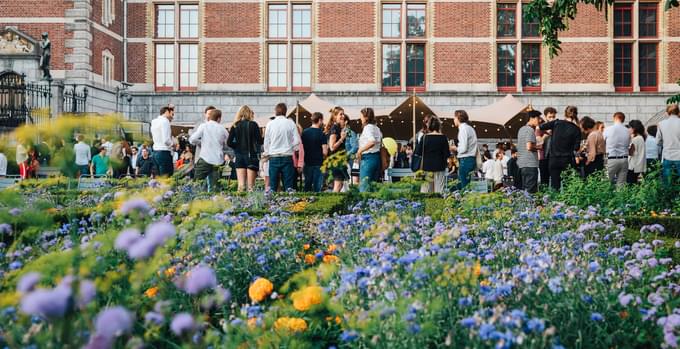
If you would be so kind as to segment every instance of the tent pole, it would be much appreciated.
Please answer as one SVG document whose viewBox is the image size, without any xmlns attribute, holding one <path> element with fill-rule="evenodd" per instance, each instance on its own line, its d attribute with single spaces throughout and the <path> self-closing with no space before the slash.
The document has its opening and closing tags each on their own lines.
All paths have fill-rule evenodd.
<svg viewBox="0 0 680 349">
<path fill-rule="evenodd" d="M 416 92 L 414 88 L 413 92 L 412 103 L 412 122 L 413 142 L 415 148 L 416 138 Z"/>
<path fill-rule="evenodd" d="M 299 123 L 299 109 L 300 105 L 299 104 L 299 100 L 296 100 L 296 125 L 300 124 Z"/>
</svg>

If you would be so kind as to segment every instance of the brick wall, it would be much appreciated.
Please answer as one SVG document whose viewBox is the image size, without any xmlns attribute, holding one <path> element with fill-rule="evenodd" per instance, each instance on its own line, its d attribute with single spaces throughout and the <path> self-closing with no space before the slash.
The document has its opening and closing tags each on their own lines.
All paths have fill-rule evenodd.
<svg viewBox="0 0 680 349">
<path fill-rule="evenodd" d="M 147 69 L 146 62 L 146 44 L 142 43 L 129 43 L 128 46 L 127 56 L 128 66 L 128 81 L 132 83 L 142 83 L 146 82 L 146 73 Z M 149 67 L 149 69 L 153 69 L 153 67 Z"/>
<path fill-rule="evenodd" d="M 206 43 L 204 51 L 204 68 L 206 66 L 205 83 L 260 83 L 260 44 L 256 43 Z"/>
<path fill-rule="evenodd" d="M 667 12 L 666 23 L 668 23 L 668 36 L 676 37 L 680 37 L 680 8 L 673 8 Z"/>
<path fill-rule="evenodd" d="M 114 57 L 114 75 L 113 80 L 122 81 L 122 64 L 123 60 L 122 47 L 122 43 L 105 33 L 93 28 L 92 35 L 93 35 L 92 46 L 92 53 L 91 62 L 94 73 L 102 75 L 102 53 L 107 49 L 111 52 Z"/>
<path fill-rule="evenodd" d="M 128 3 L 128 10 L 127 33 L 129 38 L 137 38 L 146 37 L 147 33 L 146 32 L 147 27 L 146 24 L 147 9 L 147 5 L 142 3 Z"/>
<path fill-rule="evenodd" d="M 490 83 L 490 68 L 491 52 L 490 45 L 485 43 L 436 43 L 434 47 L 434 83 Z"/>
<path fill-rule="evenodd" d="M 64 0 L 51 0 L 47 1 L 43 0 L 0 0 L 0 17 L 63 17 L 65 9 L 72 8 L 72 2 Z"/>
<path fill-rule="evenodd" d="M 204 32 L 206 37 L 227 37 L 231 38 L 256 37 L 260 37 L 260 4 L 256 3 L 205 3 Z"/>
<path fill-rule="evenodd" d="M 319 4 L 317 17 L 320 37 L 371 37 L 375 36 L 375 4 L 371 2 L 339 2 L 327 3 L 323 2 Z"/>
<path fill-rule="evenodd" d="M 66 33 L 63 24 L 59 23 L 43 24 L 28 24 L 6 23 L 0 23 L 0 27 L 11 26 L 16 27 L 21 31 L 32 37 L 35 40 L 39 42 L 41 39 L 41 35 L 44 31 L 49 33 L 49 38 L 52 43 L 51 69 L 58 70 L 71 69 L 71 64 L 66 64 L 64 58 L 64 54 L 71 51 L 71 49 L 66 49 L 64 46 L 65 39 L 73 37 L 71 33 Z"/>
<path fill-rule="evenodd" d="M 680 42 L 672 42 L 668 44 L 667 58 L 668 60 L 667 64 L 668 72 L 666 82 L 669 83 L 676 83 L 680 78 Z"/>
<path fill-rule="evenodd" d="M 103 17 L 103 0 L 91 0 L 92 10 L 90 15 L 90 19 L 95 22 L 101 25 L 115 33 L 122 36 L 123 34 L 122 25 L 123 27 L 123 3 L 119 0 L 111 0 L 114 5 L 115 14 L 113 22 L 108 26 L 103 25 L 102 19 Z"/>
<path fill-rule="evenodd" d="M 491 3 L 475 3 L 471 2 L 467 3 L 441 3 L 439 2 L 435 4 L 435 16 L 434 33 L 436 37 L 482 37 L 492 35 L 491 30 Z"/>
<path fill-rule="evenodd" d="M 550 62 L 551 78 L 551 83 L 599 83 L 603 84 L 608 83 L 608 68 L 609 64 L 608 43 L 562 43 L 562 52 Z"/>
<path fill-rule="evenodd" d="M 376 49 L 374 43 L 320 43 L 318 46 L 318 83 L 371 83 L 375 82 L 375 73 Z"/>
<path fill-rule="evenodd" d="M 599 13 L 593 5 L 589 5 L 578 3 L 577 8 L 578 12 L 574 20 L 568 22 L 569 29 L 567 31 L 560 33 L 560 36 L 565 37 L 598 37 L 607 36 L 608 23 L 606 19 L 604 11 Z M 636 18 L 634 22 L 638 22 Z"/>
</svg>

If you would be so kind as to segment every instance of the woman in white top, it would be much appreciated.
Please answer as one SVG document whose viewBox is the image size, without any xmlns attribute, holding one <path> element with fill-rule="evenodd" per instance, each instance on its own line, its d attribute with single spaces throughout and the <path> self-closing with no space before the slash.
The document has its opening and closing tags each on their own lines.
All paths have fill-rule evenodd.
<svg viewBox="0 0 680 349">
<path fill-rule="evenodd" d="M 382 134 L 380 130 L 376 125 L 376 120 L 374 112 L 372 108 L 365 108 L 361 110 L 361 121 L 363 128 L 359 141 L 359 148 L 357 152 L 357 158 L 360 159 L 360 191 L 365 192 L 369 190 L 370 182 L 378 181 L 380 177 L 381 167 L 380 149 L 382 142 Z"/>
<path fill-rule="evenodd" d="M 645 141 L 646 135 L 644 126 L 640 120 L 631 120 L 629 123 L 629 129 L 632 137 L 631 144 L 629 149 L 627 182 L 630 184 L 637 184 L 641 175 L 646 172 L 646 146 Z"/>
</svg>

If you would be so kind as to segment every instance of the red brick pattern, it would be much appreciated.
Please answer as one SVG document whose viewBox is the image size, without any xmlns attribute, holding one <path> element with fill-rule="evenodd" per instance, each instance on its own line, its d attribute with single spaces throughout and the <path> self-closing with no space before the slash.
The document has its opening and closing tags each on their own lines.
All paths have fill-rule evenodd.
<svg viewBox="0 0 680 349">
<path fill-rule="evenodd" d="M 491 45 L 484 43 L 436 43 L 434 49 L 434 77 L 433 82 L 438 83 L 491 83 L 490 77 Z"/>
<path fill-rule="evenodd" d="M 676 37 L 680 37 L 680 8 L 673 8 L 667 12 L 666 23 L 668 23 L 668 36 Z"/>
<path fill-rule="evenodd" d="M 128 70 L 128 81 L 132 83 L 142 83 L 146 82 L 146 73 L 147 69 L 146 62 L 146 44 L 142 43 L 129 43 L 127 52 Z M 153 69 L 150 66 L 149 69 Z"/>
<path fill-rule="evenodd" d="M 71 50 L 64 47 L 65 40 L 71 38 L 73 34 L 65 32 L 64 25 L 60 23 L 44 24 L 27 24 L 5 23 L 0 23 L 0 28 L 7 26 L 17 27 L 18 29 L 31 37 L 36 41 L 40 41 L 42 32 L 48 32 L 50 41 L 52 42 L 52 46 L 51 69 L 58 70 L 71 69 L 71 64 L 65 64 L 64 55 L 71 52 Z"/>
<path fill-rule="evenodd" d="M 205 37 L 224 37 L 235 38 L 260 37 L 260 4 L 256 3 L 205 3 L 205 18 L 203 24 L 205 28 Z"/>
<path fill-rule="evenodd" d="M 607 43 L 561 43 L 562 51 L 560 55 L 552 60 L 550 64 L 551 70 L 551 83 L 608 83 L 608 61 L 609 59 Z"/>
<path fill-rule="evenodd" d="M 560 33 L 560 36 L 565 37 L 606 37 L 608 34 L 608 23 L 606 19 L 604 11 L 600 12 L 592 5 L 588 5 L 579 3 L 577 6 L 577 14 L 575 19 L 567 23 L 569 28 L 567 31 Z M 636 18 L 634 22 L 638 22 Z"/>
<path fill-rule="evenodd" d="M 93 28 L 92 53 L 91 62 L 94 73 L 102 75 L 102 53 L 108 49 L 114 57 L 114 75 L 113 80 L 122 81 L 122 63 L 123 59 L 122 48 L 122 43 L 105 33 Z"/>
<path fill-rule="evenodd" d="M 375 82 L 375 75 L 376 49 L 374 43 L 320 43 L 318 46 L 318 83 L 371 83 Z"/>
<path fill-rule="evenodd" d="M 122 27 L 123 23 L 123 4 L 118 0 L 111 0 L 114 2 L 115 16 L 113 22 L 108 26 L 104 26 L 102 21 L 103 15 L 103 0 L 91 0 L 92 8 L 90 19 L 95 22 L 114 32 L 119 35 L 123 35 Z"/>
<path fill-rule="evenodd" d="M 439 2 L 435 4 L 435 14 L 434 35 L 437 37 L 483 37 L 492 35 L 491 30 L 491 3 L 476 3 L 472 2 L 466 3 L 445 3 Z"/>
<path fill-rule="evenodd" d="M 318 18 L 319 33 L 319 37 L 371 37 L 375 36 L 375 24 L 376 20 L 375 13 L 375 4 L 367 2 L 335 2 L 331 3 L 319 3 L 318 14 L 314 15 Z"/>
<path fill-rule="evenodd" d="M 142 3 L 128 3 L 128 10 L 127 33 L 129 38 L 141 38 L 147 36 L 146 29 L 147 31 L 146 15 L 147 17 L 147 5 Z"/>
<path fill-rule="evenodd" d="M 260 44 L 256 43 L 205 43 L 204 61 L 204 65 L 209 72 L 205 74 L 205 83 L 260 83 Z"/>
<path fill-rule="evenodd" d="M 72 2 L 64 0 L 52 0 L 48 1 L 42 0 L 0 0 L 0 17 L 63 17 L 65 9 L 72 8 Z"/>
<path fill-rule="evenodd" d="M 668 44 L 667 58 L 668 60 L 667 64 L 668 70 L 667 83 L 676 83 L 680 78 L 680 42 L 672 42 Z"/>
</svg>

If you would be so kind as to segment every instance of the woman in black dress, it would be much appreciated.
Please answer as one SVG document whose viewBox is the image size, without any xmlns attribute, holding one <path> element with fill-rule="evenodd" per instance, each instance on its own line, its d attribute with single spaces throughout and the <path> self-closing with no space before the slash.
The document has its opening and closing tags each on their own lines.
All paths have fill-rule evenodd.
<svg viewBox="0 0 680 349">
<path fill-rule="evenodd" d="M 421 187 L 421 192 L 428 193 L 432 192 L 441 193 L 446 189 L 447 169 L 447 159 L 451 156 L 450 149 L 447 137 L 441 133 L 441 121 L 435 116 L 431 116 L 427 124 L 427 133 L 421 139 L 416 146 L 415 153 L 421 155 L 421 162 L 419 170 L 424 171 L 427 175 L 428 182 Z"/>
<path fill-rule="evenodd" d="M 234 150 L 236 172 L 238 184 L 238 191 L 244 191 L 246 187 L 248 191 L 253 191 L 259 168 L 260 154 L 259 150 L 262 143 L 261 133 L 258 125 L 254 120 L 254 113 L 249 107 L 244 105 L 239 110 L 236 116 L 235 121 L 229 133 L 227 145 Z"/>
</svg>

